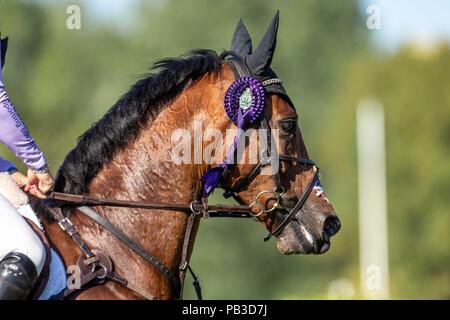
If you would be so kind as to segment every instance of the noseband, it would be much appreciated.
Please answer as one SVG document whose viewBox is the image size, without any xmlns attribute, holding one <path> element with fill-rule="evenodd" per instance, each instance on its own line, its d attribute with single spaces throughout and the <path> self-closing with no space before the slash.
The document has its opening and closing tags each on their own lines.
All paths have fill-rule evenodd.
<svg viewBox="0 0 450 320">
<path fill-rule="evenodd" d="M 277 161 L 287 161 L 306 166 L 313 166 L 315 172 L 313 177 L 295 205 L 290 209 L 283 206 L 282 200 L 285 190 L 278 170 L 273 176 L 275 186 L 274 190 L 262 190 L 250 205 L 246 205 L 239 194 L 246 189 L 261 172 L 262 168 L 273 165 L 270 153 L 273 142 L 269 122 L 260 109 L 258 114 L 253 116 L 252 121 L 259 120 L 260 128 L 267 130 L 268 152 L 269 157 L 262 156 L 262 151 L 259 163 L 234 188 L 228 188 L 223 184 L 230 171 L 230 166 L 226 165 L 218 178 L 218 186 L 225 190 L 224 196 L 234 198 L 240 205 L 208 204 L 208 196 L 210 192 L 199 201 L 194 200 L 189 204 L 170 204 L 110 199 L 104 199 L 81 195 L 53 192 L 44 203 L 61 228 L 68 234 L 77 245 L 82 253 L 80 260 L 85 264 L 89 263 L 90 268 L 83 267 L 89 272 L 83 275 L 81 286 L 85 286 L 94 282 L 98 284 L 111 280 L 116 282 L 145 298 L 152 298 L 146 293 L 131 284 L 112 269 L 112 261 L 101 251 L 90 248 L 82 238 L 77 229 L 70 219 L 69 213 L 75 209 L 77 213 L 83 214 L 106 230 L 157 269 L 168 279 L 177 298 L 181 298 L 185 274 L 188 269 L 192 274 L 197 295 L 201 300 L 201 292 L 198 280 L 190 268 L 188 261 L 189 246 L 195 220 L 199 217 L 203 218 L 216 217 L 249 218 L 257 219 L 263 214 L 272 214 L 276 212 L 283 212 L 286 216 L 282 222 L 264 238 L 265 242 L 273 236 L 278 236 L 292 220 L 297 212 L 301 210 L 319 179 L 319 170 L 315 165 L 314 161 L 299 157 L 278 154 L 278 151 L 274 148 Z M 178 275 L 147 250 L 104 217 L 90 207 L 106 206 L 160 210 L 183 212 L 189 215 L 182 248 L 181 259 L 178 269 Z M 281 80 L 277 78 L 270 78 L 262 81 L 259 94 L 269 93 L 281 95 L 292 105 L 288 96 L 281 86 Z M 236 80 L 252 76 L 247 67 L 238 57 L 233 55 L 234 58 L 226 60 L 232 67 L 235 72 Z M 268 196 L 276 201 L 270 209 L 262 201 L 263 196 Z M 70 296 L 81 289 L 66 289 L 62 297 Z"/>
</svg>

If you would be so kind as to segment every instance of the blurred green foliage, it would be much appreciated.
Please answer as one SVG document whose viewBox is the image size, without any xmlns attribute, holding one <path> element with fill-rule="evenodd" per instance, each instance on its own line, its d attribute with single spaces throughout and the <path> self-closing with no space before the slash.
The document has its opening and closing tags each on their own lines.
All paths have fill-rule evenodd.
<svg viewBox="0 0 450 320">
<path fill-rule="evenodd" d="M 192 262 L 202 281 L 206 298 L 293 299 L 327 298 L 330 282 L 343 279 L 355 289 L 355 298 L 359 298 L 358 237 L 355 114 L 356 104 L 365 97 L 375 97 L 385 106 L 386 119 L 391 298 L 450 298 L 449 281 L 449 196 L 450 167 L 446 165 L 450 148 L 450 50 L 446 45 L 426 54 L 413 48 L 406 48 L 394 56 L 386 56 L 370 47 L 364 19 L 354 1 L 231 1 L 135 1 L 135 15 L 120 17 L 128 21 L 127 28 L 121 22 L 98 20 L 98 14 L 89 13 L 88 1 L 22 1 L 2 0 L 0 4 L 0 30 L 11 37 L 5 79 L 10 96 L 55 170 L 83 131 L 96 120 L 158 59 L 178 55 L 193 48 L 228 49 L 237 19 L 243 16 L 252 36 L 255 48 L 276 9 L 280 9 L 281 21 L 273 67 L 285 83 L 300 116 L 300 126 L 310 153 L 322 168 L 322 181 L 343 223 L 342 231 L 334 237 L 331 250 L 323 256 L 281 256 L 273 242 L 263 243 L 264 231 L 260 225 L 247 221 L 208 220 L 203 222 L 198 234 Z M 68 30 L 66 26 L 68 4 L 79 4 L 82 15 L 82 30 Z M 186 299 L 195 297 L 191 286 L 186 285 Z M 5 148 L 0 148 L 2 154 L 14 158 Z"/>
</svg>

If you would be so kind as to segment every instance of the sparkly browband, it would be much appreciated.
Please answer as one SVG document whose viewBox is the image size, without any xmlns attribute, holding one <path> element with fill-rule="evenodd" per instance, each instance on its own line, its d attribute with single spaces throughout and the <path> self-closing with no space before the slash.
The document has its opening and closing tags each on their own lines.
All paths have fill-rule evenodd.
<svg viewBox="0 0 450 320">
<path fill-rule="evenodd" d="M 281 79 L 277 78 L 273 78 L 269 79 L 262 81 L 262 85 L 266 87 L 267 86 L 271 85 L 272 84 L 283 84 L 283 81 Z"/>
</svg>

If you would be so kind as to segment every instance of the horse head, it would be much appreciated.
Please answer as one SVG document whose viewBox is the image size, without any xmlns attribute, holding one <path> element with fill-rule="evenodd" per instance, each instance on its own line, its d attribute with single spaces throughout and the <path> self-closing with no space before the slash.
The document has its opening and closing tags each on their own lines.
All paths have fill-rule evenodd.
<svg viewBox="0 0 450 320">
<path fill-rule="evenodd" d="M 310 160 L 298 123 L 298 113 L 277 75 L 270 66 L 275 52 L 279 17 L 277 12 L 256 50 L 252 51 L 252 40 L 242 20 L 239 21 L 234 34 L 231 47 L 233 57 L 230 64 L 237 78 L 248 76 L 254 78 L 264 85 L 265 93 L 264 110 L 258 122 L 252 126 L 270 130 L 272 138 L 276 132 L 277 139 L 270 138 L 273 150 L 269 161 L 263 161 L 260 149 L 259 169 L 255 165 L 247 163 L 230 166 L 220 185 L 232 196 L 241 203 L 253 205 L 255 217 L 264 224 L 270 233 L 266 240 L 272 235 L 276 236 L 278 249 L 284 254 L 301 253 L 324 253 L 330 248 L 330 237 L 337 233 L 340 228 L 340 222 L 331 204 L 325 195 L 319 180 L 318 167 Z M 261 174 L 264 165 L 271 167 L 272 171 L 268 174 Z M 260 131 L 259 139 L 263 139 L 266 131 Z"/>
</svg>

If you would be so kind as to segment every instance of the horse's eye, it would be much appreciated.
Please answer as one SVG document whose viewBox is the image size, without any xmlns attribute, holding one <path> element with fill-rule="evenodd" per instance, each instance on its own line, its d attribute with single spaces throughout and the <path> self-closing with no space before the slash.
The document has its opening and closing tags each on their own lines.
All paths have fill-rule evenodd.
<svg viewBox="0 0 450 320">
<path fill-rule="evenodd" d="M 291 120 L 287 120 L 281 121 L 279 125 L 281 130 L 285 133 L 287 134 L 291 134 L 295 132 L 297 127 L 297 123 L 295 119 L 294 121 L 293 119 Z"/>
</svg>

